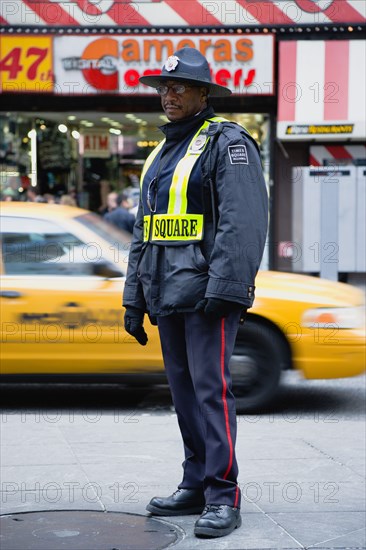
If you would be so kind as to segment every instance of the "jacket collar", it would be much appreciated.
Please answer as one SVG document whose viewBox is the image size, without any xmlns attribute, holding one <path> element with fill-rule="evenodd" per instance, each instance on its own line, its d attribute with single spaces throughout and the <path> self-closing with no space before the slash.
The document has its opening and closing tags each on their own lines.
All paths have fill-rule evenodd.
<svg viewBox="0 0 366 550">
<path fill-rule="evenodd" d="M 187 118 L 183 120 L 174 122 L 170 122 L 158 128 L 165 134 L 167 143 L 170 143 L 180 141 L 185 138 L 194 130 L 197 130 L 202 124 L 204 120 L 213 116 L 214 116 L 214 111 L 212 107 L 208 106 L 202 111 L 197 115 Z"/>
</svg>

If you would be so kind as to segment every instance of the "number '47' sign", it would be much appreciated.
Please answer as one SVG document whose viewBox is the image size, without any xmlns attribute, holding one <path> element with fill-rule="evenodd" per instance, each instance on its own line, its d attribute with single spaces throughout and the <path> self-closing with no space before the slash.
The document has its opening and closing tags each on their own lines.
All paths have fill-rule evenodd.
<svg viewBox="0 0 366 550">
<path fill-rule="evenodd" d="M 52 38 L 48 36 L 40 37 L 11 36 L 11 37 L 0 37 L 0 53 L 1 51 L 0 64 L 1 88 L 3 92 L 52 92 L 54 79 L 52 67 L 53 63 L 52 56 Z"/>
</svg>

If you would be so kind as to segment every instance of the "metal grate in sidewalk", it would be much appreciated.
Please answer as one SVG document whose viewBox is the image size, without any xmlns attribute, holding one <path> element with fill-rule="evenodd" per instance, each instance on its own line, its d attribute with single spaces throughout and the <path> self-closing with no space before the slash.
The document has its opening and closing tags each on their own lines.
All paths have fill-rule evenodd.
<svg viewBox="0 0 366 550">
<path fill-rule="evenodd" d="M 56 550 L 162 550 L 175 543 L 179 537 L 178 530 L 172 525 L 160 520 L 149 517 L 125 513 L 86 511 L 40 511 L 5 515 L 0 517 L 0 529 L 1 533 L 0 544 L 1 550 Z"/>
</svg>

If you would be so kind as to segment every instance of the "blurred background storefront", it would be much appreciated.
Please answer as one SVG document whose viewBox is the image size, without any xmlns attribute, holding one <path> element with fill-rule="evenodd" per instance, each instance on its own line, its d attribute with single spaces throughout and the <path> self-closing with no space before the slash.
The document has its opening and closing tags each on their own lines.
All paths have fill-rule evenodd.
<svg viewBox="0 0 366 550">
<path fill-rule="evenodd" d="M 270 118 L 275 106 L 273 78 L 274 64 L 274 36 L 243 37 L 241 33 L 213 35 L 180 33 L 155 35 L 136 32 L 131 37 L 126 28 L 123 35 L 100 36 L 106 29 L 87 29 L 87 36 L 77 36 L 76 29 L 64 37 L 65 29 L 53 28 L 54 36 L 35 36 L 32 28 L 32 37 L 21 34 L 15 36 L 11 26 L 1 37 L 2 109 L 1 124 L 3 172 L 10 172 L 9 181 L 14 191 L 37 185 L 40 194 L 59 194 L 76 190 L 81 204 L 93 210 L 98 209 L 108 188 L 119 190 L 127 186 L 138 186 L 142 165 L 147 156 L 160 140 L 162 135 L 157 127 L 168 121 L 162 113 L 159 99 L 152 89 L 138 84 L 139 76 L 159 71 L 166 58 L 179 48 L 187 44 L 204 50 L 210 60 L 215 80 L 224 82 L 235 89 L 236 97 L 228 104 L 220 102 L 219 113 L 246 126 L 261 144 L 269 181 L 269 150 Z M 243 103 L 243 88 L 251 99 Z"/>
<path fill-rule="evenodd" d="M 214 81 L 231 88 L 234 95 L 229 99 L 214 99 L 216 112 L 245 126 L 259 142 L 271 201 L 271 223 L 264 267 L 316 273 L 321 270 L 295 260 L 303 242 L 293 244 L 302 231 L 296 233 L 294 198 L 299 196 L 293 177 L 301 172 L 298 167 L 365 166 L 366 115 L 365 110 L 365 3 L 352 0 L 244 0 L 228 1 L 116 0 L 3 0 L 1 4 L 0 67 L 1 77 L 0 116 L 1 194 L 23 199 L 32 186 L 42 195 L 75 194 L 79 205 L 97 211 L 103 208 L 108 191 L 138 187 L 141 168 L 148 154 L 161 138 L 158 126 L 166 122 L 157 95 L 137 82 L 140 75 L 158 73 L 165 59 L 177 49 L 187 45 L 199 48 L 209 60 Z M 362 196 L 362 173 L 356 170 L 360 183 L 353 184 L 356 226 L 351 230 L 357 233 L 363 222 L 356 206 Z M 361 265 L 346 263 L 348 271 L 366 271 Z M 307 210 L 313 199 L 307 197 Z"/>
</svg>

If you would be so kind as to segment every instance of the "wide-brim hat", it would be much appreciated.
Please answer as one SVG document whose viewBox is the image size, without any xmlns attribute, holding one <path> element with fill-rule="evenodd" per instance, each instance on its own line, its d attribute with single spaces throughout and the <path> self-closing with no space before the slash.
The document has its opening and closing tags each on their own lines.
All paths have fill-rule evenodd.
<svg viewBox="0 0 366 550">
<path fill-rule="evenodd" d="M 213 83 L 208 62 L 206 58 L 195 48 L 185 47 L 177 51 L 167 59 L 162 69 L 161 74 L 145 76 L 140 77 L 140 82 L 151 87 L 156 87 L 165 81 L 170 80 L 182 81 L 191 83 L 195 85 L 207 87 L 211 96 L 222 97 L 228 96 L 232 93 L 229 88 Z"/>
</svg>

